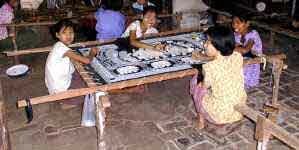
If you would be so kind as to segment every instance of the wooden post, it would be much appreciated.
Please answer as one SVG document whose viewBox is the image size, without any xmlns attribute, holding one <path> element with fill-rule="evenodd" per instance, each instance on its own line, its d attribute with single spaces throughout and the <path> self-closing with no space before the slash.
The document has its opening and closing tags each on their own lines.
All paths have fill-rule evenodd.
<svg viewBox="0 0 299 150">
<path fill-rule="evenodd" d="M 266 103 L 264 106 L 264 110 L 267 114 L 268 120 L 269 118 L 272 122 L 276 123 L 278 118 L 277 119 L 280 110 L 279 109 L 279 105 L 277 101 L 278 101 L 279 86 L 280 78 L 282 71 L 284 65 L 283 60 L 278 59 L 274 61 L 273 62 L 273 66 L 272 70 L 273 80 L 272 94 L 272 98 L 271 102 Z"/>
<path fill-rule="evenodd" d="M 17 30 L 16 32 L 17 27 L 16 26 L 11 28 L 15 29 L 14 30 L 13 33 L 14 31 L 14 36 L 12 38 L 14 48 L 14 52 L 17 52 L 18 51 L 17 42 L 16 44 Z M 14 56 L 14 63 L 16 64 L 20 64 L 20 61 L 18 56 Z"/>
<path fill-rule="evenodd" d="M 257 150 L 265 150 L 267 149 L 267 145 L 271 135 L 272 134 L 268 131 L 267 130 L 266 118 L 264 118 L 260 116 L 259 115 L 256 123 L 256 126 L 255 139 L 258 141 Z"/>
<path fill-rule="evenodd" d="M 3 98 L 1 82 L 0 83 L 0 150 L 10 150 L 11 148 L 10 144 L 8 131 L 6 125 L 5 112 L 5 108 Z"/>
<path fill-rule="evenodd" d="M 282 60 L 276 60 L 275 62 L 274 60 L 273 66 L 273 70 L 272 72 L 274 80 L 273 89 L 272 89 L 273 91 L 272 96 L 272 100 L 271 104 L 275 106 L 275 105 L 279 104 L 277 102 L 278 99 L 279 87 L 280 78 L 282 71 L 284 65 Z"/>
<path fill-rule="evenodd" d="M 267 104 L 267 102 L 264 106 L 264 112 L 267 114 L 267 118 L 271 120 L 272 122 L 276 123 L 278 118 L 277 119 L 279 112 L 279 105 L 275 105 Z"/>
<path fill-rule="evenodd" d="M 275 35 L 276 33 L 270 30 L 270 44 L 273 48 L 273 46 L 275 42 Z"/>
<path fill-rule="evenodd" d="M 9 139 L 8 131 L 6 127 L 5 114 L 5 109 L 3 101 L 0 101 L 0 137 L 1 135 L 0 140 L 0 149 L 3 150 L 9 150 L 11 149 Z"/>
<path fill-rule="evenodd" d="M 106 96 L 108 95 L 101 95 L 97 96 L 96 94 L 95 98 L 96 98 L 95 102 L 96 106 L 96 122 L 97 138 L 97 149 L 100 150 L 104 150 L 105 148 L 105 143 L 103 139 L 105 124 L 105 118 L 106 116 L 105 111 L 105 107 L 103 103 L 103 101 L 107 101 L 105 99 L 109 98 Z M 110 108 L 110 105 L 109 106 Z"/>
<path fill-rule="evenodd" d="M 182 15 L 184 14 L 180 13 L 176 13 L 175 17 L 177 26 L 177 29 L 180 29 L 181 27 Z"/>
<path fill-rule="evenodd" d="M 297 0 L 293 0 L 292 2 L 292 6 L 291 17 L 293 18 L 295 13 L 296 5 L 297 2 L 295 1 Z"/>
</svg>

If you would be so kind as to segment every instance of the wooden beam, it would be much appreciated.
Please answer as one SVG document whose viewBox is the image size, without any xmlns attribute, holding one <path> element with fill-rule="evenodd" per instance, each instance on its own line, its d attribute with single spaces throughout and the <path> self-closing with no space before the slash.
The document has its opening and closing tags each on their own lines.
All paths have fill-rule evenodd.
<svg viewBox="0 0 299 150">
<path fill-rule="evenodd" d="M 24 22 L 20 23 L 6 24 L 0 24 L 0 26 L 13 27 L 19 27 L 34 26 L 47 26 L 52 25 L 58 22 L 56 21 L 46 21 L 42 22 Z"/>
<path fill-rule="evenodd" d="M 178 29 L 165 32 L 162 32 L 157 34 L 153 34 L 149 35 L 144 38 L 140 38 L 142 39 L 140 40 L 145 39 L 157 37 L 162 37 L 164 36 L 177 34 L 190 32 L 194 32 L 204 30 L 208 28 L 206 27 L 200 27 L 196 28 L 192 28 Z M 12 57 L 10 56 L 25 55 L 29 54 L 40 53 L 49 52 L 52 48 L 52 46 L 48 46 L 48 47 L 37 48 L 29 49 L 14 51 L 5 51 L 1 53 L 3 53 L 7 56 Z M 111 40 L 109 41 L 103 42 L 95 41 L 79 42 L 71 45 L 68 47 L 73 48 L 80 47 L 80 45 L 83 45 L 87 47 L 103 45 L 112 43 L 116 40 Z"/>
<path fill-rule="evenodd" d="M 283 28 L 273 25 L 268 25 L 268 24 L 256 21 L 252 21 L 254 20 L 250 21 L 251 24 L 259 28 L 260 28 L 273 32 L 283 35 L 291 37 L 297 39 L 299 39 L 299 33 L 297 32 L 296 32 Z"/>
<path fill-rule="evenodd" d="M 44 21 L 42 22 L 23 22 L 19 23 L 5 24 L 0 24 L 0 26 L 13 27 L 18 27 L 35 26 L 46 26 L 53 25 L 57 23 L 57 21 Z M 161 14 L 156 17 L 158 18 L 162 18 L 175 17 L 180 16 L 183 14 L 179 13 L 177 14 Z M 126 16 L 134 20 L 136 19 L 140 19 L 142 17 L 136 16 L 138 17 L 134 16 Z M 82 15 L 84 16 L 80 16 L 79 18 L 83 18 L 87 16 Z M 74 17 L 70 18 L 67 19 L 77 19 Z"/>
<path fill-rule="evenodd" d="M 10 57 L 12 56 L 23 55 L 37 53 L 42 53 L 52 51 L 50 50 L 54 47 L 53 46 L 49 46 L 47 47 L 37 48 L 29 49 L 14 51 L 4 51 L 3 53 Z M 102 42 L 96 41 L 92 41 L 80 42 L 72 44 L 68 47 L 72 48 L 83 47 L 88 47 L 101 45 L 108 44 L 112 43 L 114 40 L 110 40 L 112 41 Z"/>
<path fill-rule="evenodd" d="M 228 17 L 232 17 L 232 14 L 228 13 L 229 12 L 222 11 L 212 8 L 210 8 L 209 11 L 217 14 L 223 15 Z"/>
<path fill-rule="evenodd" d="M 263 119 L 265 124 L 266 124 L 265 126 L 268 131 L 272 133 L 271 134 L 279 139 L 284 142 L 291 147 L 296 149 L 297 150 L 299 149 L 299 139 L 292 135 L 284 129 L 271 121 L 260 114 L 256 111 L 246 105 L 238 105 L 234 107 L 236 108 L 235 109 L 247 117 L 255 122 L 257 122 L 259 117 Z"/>
<path fill-rule="evenodd" d="M 108 91 L 121 89 L 125 88 L 130 87 L 157 82 L 167 80 L 178 78 L 182 78 L 182 77 L 194 75 L 197 73 L 197 69 L 189 69 L 187 70 L 179 71 L 150 76 L 141 78 L 123 81 L 119 82 L 92 87 L 77 89 L 73 89 L 62 92 L 56 94 L 43 96 L 29 99 L 32 105 L 33 105 L 56 101 L 70 98 L 84 95 L 92 93 L 96 91 Z M 17 106 L 19 107 L 23 107 L 27 106 L 25 99 L 18 101 Z"/>
<path fill-rule="evenodd" d="M 30 49 L 15 51 L 5 51 L 1 53 L 3 53 L 10 57 L 12 56 L 23 55 L 37 53 L 49 52 L 52 48 L 52 46 L 50 46 L 46 47 L 38 48 Z"/>
</svg>

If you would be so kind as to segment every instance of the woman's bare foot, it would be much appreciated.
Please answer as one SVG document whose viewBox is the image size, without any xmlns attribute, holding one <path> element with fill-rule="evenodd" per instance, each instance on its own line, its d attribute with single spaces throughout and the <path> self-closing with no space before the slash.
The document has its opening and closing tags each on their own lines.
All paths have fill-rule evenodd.
<svg viewBox="0 0 299 150">
<path fill-rule="evenodd" d="M 198 128 L 199 130 L 204 128 L 205 126 L 205 121 L 202 115 L 200 114 L 198 114 L 198 121 L 196 126 L 197 130 Z"/>
</svg>

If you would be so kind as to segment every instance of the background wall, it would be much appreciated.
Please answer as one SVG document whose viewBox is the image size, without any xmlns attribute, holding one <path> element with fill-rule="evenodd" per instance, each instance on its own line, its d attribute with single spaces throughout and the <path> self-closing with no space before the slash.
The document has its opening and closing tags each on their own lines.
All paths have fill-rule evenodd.
<svg viewBox="0 0 299 150">
<path fill-rule="evenodd" d="M 173 3 L 173 12 L 178 12 L 194 10 L 200 10 L 204 11 L 208 8 L 207 7 L 202 1 L 203 0 L 174 0 L 172 1 Z"/>
</svg>

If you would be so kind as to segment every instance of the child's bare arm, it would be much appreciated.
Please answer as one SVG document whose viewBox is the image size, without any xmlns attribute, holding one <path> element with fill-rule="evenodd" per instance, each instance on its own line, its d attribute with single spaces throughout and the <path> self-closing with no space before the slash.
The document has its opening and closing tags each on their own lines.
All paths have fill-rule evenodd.
<svg viewBox="0 0 299 150">
<path fill-rule="evenodd" d="M 77 54 L 69 50 L 70 51 L 68 51 L 63 55 L 69 57 L 71 59 L 79 62 L 85 64 L 89 64 L 91 62 L 92 58 L 93 57 L 85 57 Z"/>
<path fill-rule="evenodd" d="M 130 38 L 130 44 L 135 47 L 140 48 L 150 49 L 154 49 L 155 48 L 151 45 L 141 42 L 138 40 L 137 39 L 136 34 L 136 30 L 132 30 L 131 32 L 130 30 L 129 40 Z"/>
<path fill-rule="evenodd" d="M 202 75 L 203 73 L 204 78 L 202 83 L 201 84 L 202 87 L 207 89 L 210 88 L 211 84 L 210 83 L 210 76 L 208 72 L 207 73 L 206 68 L 207 67 L 203 66 Z"/>
<path fill-rule="evenodd" d="M 99 52 L 100 50 L 98 48 L 94 47 L 92 47 L 90 53 L 89 54 L 89 58 L 91 58 L 91 59 L 96 56 Z"/>
<path fill-rule="evenodd" d="M 202 52 L 192 52 L 192 59 L 197 60 L 206 61 L 210 61 L 214 59 L 214 57 L 210 57 L 201 53 Z"/>
<path fill-rule="evenodd" d="M 239 45 L 236 46 L 235 51 L 240 52 L 241 54 L 245 54 L 250 51 L 251 51 L 252 48 L 254 44 L 254 41 L 253 40 L 249 40 L 248 42 L 244 47 Z"/>
<path fill-rule="evenodd" d="M 129 35 L 130 40 L 130 44 L 135 47 L 140 48 L 148 49 L 153 50 L 159 50 L 157 51 L 164 49 L 165 46 L 164 46 L 160 44 L 154 46 L 143 42 L 141 42 L 137 39 L 136 35 L 136 31 L 135 30 L 131 30 L 133 31 L 130 31 L 130 37 Z"/>
</svg>

